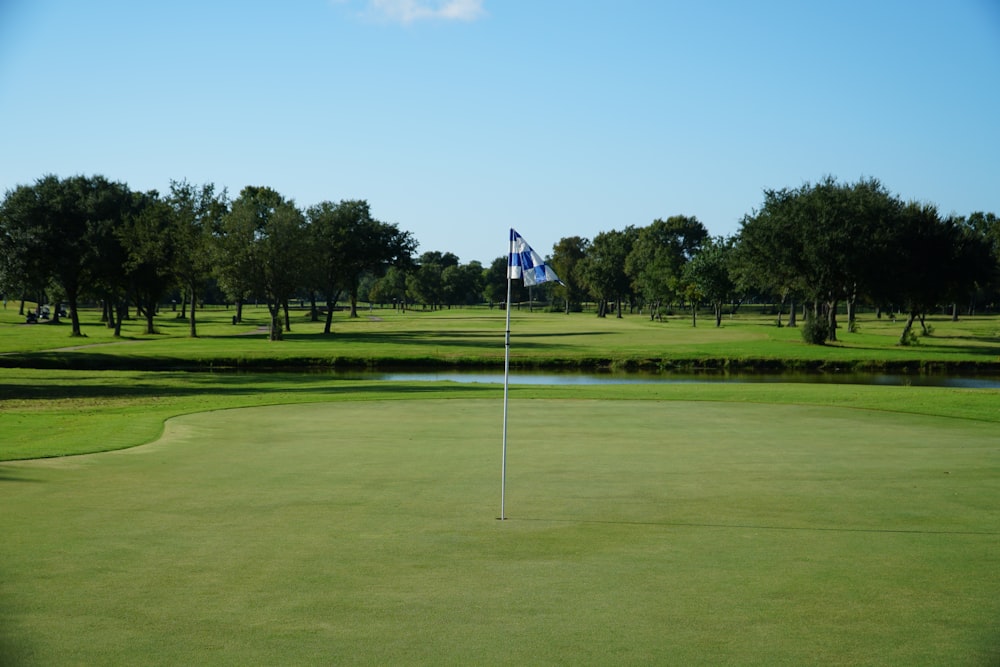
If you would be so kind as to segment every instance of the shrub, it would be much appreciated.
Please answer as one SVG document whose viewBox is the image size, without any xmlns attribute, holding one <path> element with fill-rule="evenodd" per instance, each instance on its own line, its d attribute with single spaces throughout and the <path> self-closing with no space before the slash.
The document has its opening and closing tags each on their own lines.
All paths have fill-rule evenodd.
<svg viewBox="0 0 1000 667">
<path fill-rule="evenodd" d="M 804 324 L 801 330 L 803 340 L 807 343 L 817 345 L 823 345 L 829 337 L 829 324 L 825 319 L 818 317 L 810 317 Z"/>
</svg>

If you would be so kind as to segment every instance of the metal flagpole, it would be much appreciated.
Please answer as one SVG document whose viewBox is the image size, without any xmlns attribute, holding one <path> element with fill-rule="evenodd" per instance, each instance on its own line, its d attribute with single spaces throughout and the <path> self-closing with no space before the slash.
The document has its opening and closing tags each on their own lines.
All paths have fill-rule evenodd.
<svg viewBox="0 0 1000 667">
<path fill-rule="evenodd" d="M 508 257 L 508 282 L 506 302 L 505 360 L 504 373 L 503 416 L 503 439 L 502 452 L 501 505 L 500 520 L 505 520 L 505 497 L 507 438 L 508 410 L 509 367 L 510 353 L 510 326 L 512 285 L 510 260 Z M 511 243 L 511 253 L 513 249 L 513 237 Z"/>
</svg>

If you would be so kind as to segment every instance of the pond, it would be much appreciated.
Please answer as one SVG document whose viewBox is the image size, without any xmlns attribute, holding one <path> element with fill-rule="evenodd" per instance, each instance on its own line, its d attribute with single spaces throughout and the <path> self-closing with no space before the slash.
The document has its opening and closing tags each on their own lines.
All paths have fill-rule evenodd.
<svg viewBox="0 0 1000 667">
<path fill-rule="evenodd" d="M 510 384 L 588 385 L 599 384 L 726 383 L 773 383 L 780 382 L 906 386 L 923 386 L 1000 389 L 1000 376 L 991 375 L 955 376 L 932 374 L 825 373 L 817 372 L 755 373 L 653 373 L 631 372 L 624 373 L 538 372 L 512 370 L 509 375 Z M 391 381 L 448 381 L 470 383 L 503 384 L 503 372 L 444 370 L 421 372 L 399 372 L 335 373 L 345 379 L 373 379 Z"/>
</svg>

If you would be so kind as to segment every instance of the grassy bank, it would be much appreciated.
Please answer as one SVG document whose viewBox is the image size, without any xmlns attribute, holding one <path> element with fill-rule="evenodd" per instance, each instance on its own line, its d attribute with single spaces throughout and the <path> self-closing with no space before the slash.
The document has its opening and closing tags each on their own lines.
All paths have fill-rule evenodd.
<svg viewBox="0 0 1000 667">
<path fill-rule="evenodd" d="M 116 371 L 93 372 L 68 370 L 6 369 L 0 377 L 0 460 L 61 456 L 125 448 L 149 442 L 160 436 L 165 420 L 177 415 L 239 407 L 315 402 L 348 402 L 434 398 L 481 398 L 496 405 L 498 420 L 502 389 L 499 385 L 440 382 L 392 382 L 344 380 L 322 374 L 284 373 L 215 373 Z M 991 422 L 1000 422 L 1000 391 L 930 387 L 791 384 L 738 384 L 688 383 L 645 385 L 546 386 L 512 386 L 511 395 L 520 398 L 584 398 L 610 400 L 689 401 L 833 406 Z"/>
</svg>

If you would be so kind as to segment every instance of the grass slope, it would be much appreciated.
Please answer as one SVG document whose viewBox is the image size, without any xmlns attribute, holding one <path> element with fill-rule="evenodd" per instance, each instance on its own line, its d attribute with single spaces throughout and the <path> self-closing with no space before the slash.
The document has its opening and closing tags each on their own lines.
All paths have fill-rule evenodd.
<svg viewBox="0 0 1000 667">
<path fill-rule="evenodd" d="M 5 512 L 0 513 L 0 662 L 14 664 L 994 664 L 999 660 L 1000 568 L 1000 449 L 992 422 L 824 406 L 635 400 L 615 388 L 612 400 L 522 397 L 512 400 L 507 520 L 499 523 L 499 416 L 496 401 L 472 400 L 388 400 L 302 404 L 194 414 L 169 421 L 164 437 L 153 445 L 107 454 L 0 465 Z"/>
</svg>

